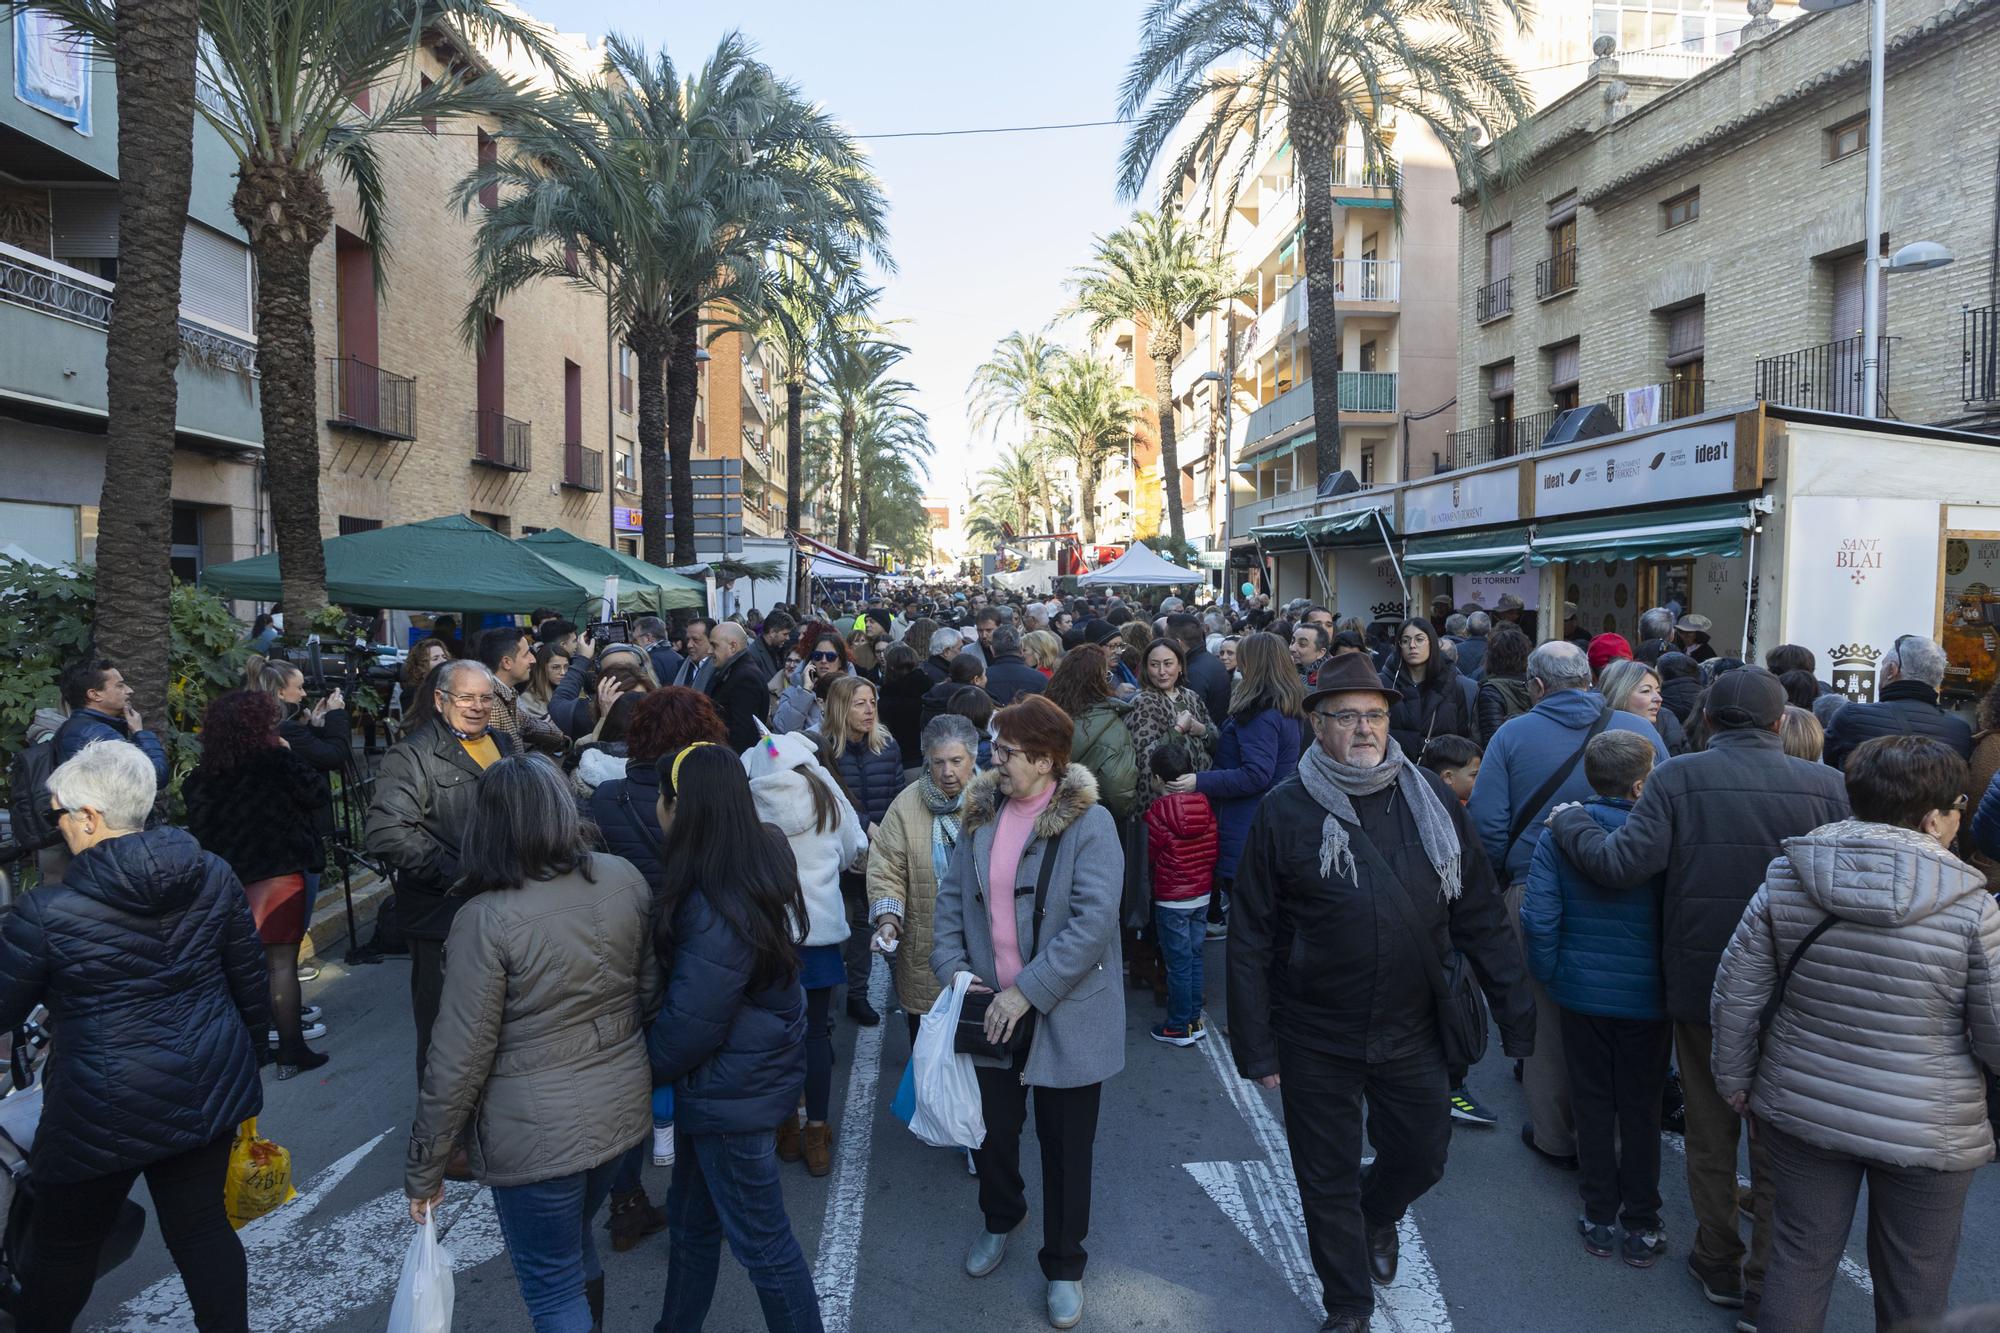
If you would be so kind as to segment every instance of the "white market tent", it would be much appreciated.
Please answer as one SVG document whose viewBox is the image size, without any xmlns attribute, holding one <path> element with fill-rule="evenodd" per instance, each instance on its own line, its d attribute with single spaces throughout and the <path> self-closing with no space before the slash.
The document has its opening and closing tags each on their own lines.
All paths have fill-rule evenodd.
<svg viewBox="0 0 2000 1333">
<path fill-rule="evenodd" d="M 1120 557 L 1104 567 L 1078 578 L 1079 586 L 1151 586 L 1188 585 L 1202 582 L 1202 573 L 1170 563 L 1144 543 L 1134 543 Z"/>
</svg>

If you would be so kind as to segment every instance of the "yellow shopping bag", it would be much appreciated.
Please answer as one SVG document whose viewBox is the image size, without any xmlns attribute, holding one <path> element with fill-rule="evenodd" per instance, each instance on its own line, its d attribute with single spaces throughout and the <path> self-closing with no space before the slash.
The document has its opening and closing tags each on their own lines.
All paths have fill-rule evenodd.
<svg viewBox="0 0 2000 1333">
<path fill-rule="evenodd" d="M 281 1146 L 257 1134 L 255 1116 L 242 1123 L 231 1151 L 225 1181 L 225 1208 L 232 1226 L 238 1228 L 295 1198 L 289 1153 Z"/>
</svg>

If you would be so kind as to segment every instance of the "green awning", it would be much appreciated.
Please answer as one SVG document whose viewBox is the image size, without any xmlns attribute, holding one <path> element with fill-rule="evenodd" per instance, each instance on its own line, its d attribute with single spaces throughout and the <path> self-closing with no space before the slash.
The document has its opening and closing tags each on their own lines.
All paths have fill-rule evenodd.
<svg viewBox="0 0 2000 1333">
<path fill-rule="evenodd" d="M 1405 547 L 1402 564 L 1408 574 L 1519 573 L 1524 567 L 1528 552 L 1529 531 L 1524 525 L 1470 533 L 1455 533 L 1410 538 Z"/>
<path fill-rule="evenodd" d="M 1315 547 L 1357 545 L 1380 540 L 1384 529 L 1378 525 L 1377 518 L 1381 511 L 1374 506 L 1335 514 L 1316 516 L 1282 524 L 1251 528 L 1251 534 L 1268 550 L 1303 549 L 1309 544 Z"/>
<path fill-rule="evenodd" d="M 1537 566 L 1560 561 L 1613 561 L 1644 558 L 1656 559 L 1740 554 L 1744 532 L 1756 522 L 1744 501 L 1617 517 L 1599 517 L 1537 524 L 1528 561 Z"/>
<path fill-rule="evenodd" d="M 581 613 L 602 593 L 602 579 L 593 582 L 579 570 L 561 568 L 531 550 L 465 516 L 453 515 L 322 540 L 328 599 L 351 609 L 431 610 L 470 613 L 522 613 L 537 607 Z M 281 595 L 279 552 L 204 568 L 199 582 L 226 599 L 273 601 Z"/>
<path fill-rule="evenodd" d="M 1382 198 L 1346 197 L 1336 196 L 1333 201 L 1336 206 L 1347 208 L 1364 208 L 1387 209 L 1393 208 L 1393 200 Z"/>
<path fill-rule="evenodd" d="M 1238 471 L 1253 471 L 1259 466 L 1282 459 L 1301 448 L 1314 443 L 1316 439 L 1316 430 L 1306 430 L 1273 446 L 1261 446 L 1247 454 L 1236 465 Z"/>
<path fill-rule="evenodd" d="M 620 578 L 619 608 L 656 614 L 673 609 L 700 607 L 706 604 L 706 588 L 698 581 L 650 564 L 618 550 L 593 543 L 558 528 L 520 538 L 518 544 L 531 547 L 538 556 L 592 574 L 600 587 L 605 576 L 615 575 Z"/>
</svg>

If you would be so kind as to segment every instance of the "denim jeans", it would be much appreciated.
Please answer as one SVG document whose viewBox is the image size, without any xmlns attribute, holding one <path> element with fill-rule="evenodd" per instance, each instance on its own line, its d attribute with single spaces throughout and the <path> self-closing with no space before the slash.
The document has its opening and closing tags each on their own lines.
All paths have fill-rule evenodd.
<svg viewBox="0 0 2000 1333">
<path fill-rule="evenodd" d="M 592 1219 L 609 1193 L 619 1160 L 615 1158 L 588 1170 L 525 1185 L 493 1187 L 492 1193 L 500 1227 L 535 1333 L 590 1333 L 592 1321 L 584 1285 L 603 1276 L 592 1236 Z"/>
<path fill-rule="evenodd" d="M 725 1236 L 758 1292 L 766 1326 L 773 1333 L 823 1333 L 811 1274 L 785 1212 L 773 1131 L 733 1134 L 682 1134 L 667 1203 L 670 1223 L 670 1263 L 662 1313 L 654 1333 L 699 1333 L 710 1308 L 718 1273 L 721 1241 Z"/>
<path fill-rule="evenodd" d="M 1182 909 L 1156 902 L 1153 910 L 1155 930 L 1167 973 L 1167 1026 L 1186 1027 L 1200 1016 L 1204 1003 L 1204 949 L 1206 938 L 1206 913 L 1199 909 Z"/>
<path fill-rule="evenodd" d="M 305 918 L 307 929 L 310 930 L 315 904 L 323 882 L 323 872 L 306 871 L 302 873 L 304 878 Z"/>
</svg>

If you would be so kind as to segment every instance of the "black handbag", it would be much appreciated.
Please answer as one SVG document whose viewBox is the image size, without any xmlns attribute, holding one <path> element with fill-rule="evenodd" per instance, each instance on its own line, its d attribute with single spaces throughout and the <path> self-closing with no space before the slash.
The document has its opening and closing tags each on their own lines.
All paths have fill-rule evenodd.
<svg viewBox="0 0 2000 1333">
<path fill-rule="evenodd" d="M 1454 948 L 1443 961 L 1438 958 L 1431 935 L 1420 920 L 1398 877 L 1367 834 L 1357 825 L 1348 825 L 1351 846 L 1378 876 L 1423 959 L 1436 1001 L 1439 1032 L 1447 1067 L 1468 1068 L 1478 1063 L 1486 1053 L 1490 1035 L 1486 1003 L 1467 960 Z"/>
<path fill-rule="evenodd" d="M 986 1038 L 984 1026 L 987 1013 L 995 996 L 995 992 L 969 992 L 964 996 L 955 1030 L 953 1048 L 956 1053 L 985 1058 L 1011 1061 L 1028 1048 L 1037 1012 L 1031 1006 L 1016 1024 L 1007 1041 L 995 1044 Z M 1038 953 L 1040 932 L 1045 914 L 1047 891 L 1063 832 L 1059 830 L 1046 844 L 1034 890 L 1030 950 L 1023 960 L 1024 965 Z M 1016 887 L 1014 897 L 1018 898 L 1030 890 Z"/>
</svg>

